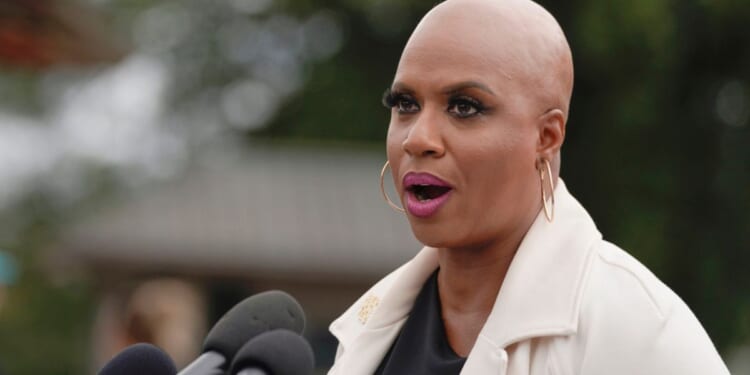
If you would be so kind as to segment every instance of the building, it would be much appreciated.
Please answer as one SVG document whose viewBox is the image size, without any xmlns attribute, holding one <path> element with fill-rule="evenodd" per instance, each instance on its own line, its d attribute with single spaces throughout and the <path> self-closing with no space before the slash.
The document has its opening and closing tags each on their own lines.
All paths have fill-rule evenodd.
<svg viewBox="0 0 750 375">
<path fill-rule="evenodd" d="M 347 150 L 297 149 L 266 146 L 197 164 L 178 179 L 158 184 L 121 198 L 73 225 L 65 232 L 59 248 L 54 251 L 56 269 L 88 273 L 100 289 L 97 318 L 93 328 L 94 368 L 100 366 L 125 346 L 138 341 L 152 341 L 166 349 L 180 366 L 195 357 L 208 327 L 229 308 L 244 297 L 269 289 L 282 289 L 297 298 L 307 314 L 306 336 L 314 347 L 322 371 L 332 362 L 336 343 L 327 331 L 328 324 L 360 295 L 367 287 L 415 254 L 420 246 L 411 233 L 406 218 L 383 202 L 379 188 L 379 174 L 384 159 L 382 154 Z"/>
</svg>

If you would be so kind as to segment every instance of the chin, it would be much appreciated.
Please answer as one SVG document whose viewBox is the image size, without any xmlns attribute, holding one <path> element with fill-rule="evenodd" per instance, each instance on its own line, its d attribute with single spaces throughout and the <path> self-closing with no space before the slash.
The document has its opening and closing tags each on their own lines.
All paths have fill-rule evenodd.
<svg viewBox="0 0 750 375">
<path fill-rule="evenodd" d="M 448 248 L 463 247 L 464 240 L 455 226 L 451 226 L 444 222 L 420 223 L 410 222 L 412 231 L 417 240 L 425 246 L 436 248 Z"/>
<path fill-rule="evenodd" d="M 448 220 L 432 221 L 419 221 L 410 219 L 410 224 L 413 234 L 420 243 L 426 246 L 434 248 L 461 249 L 480 249 L 485 248 L 503 238 L 504 236 L 496 232 L 488 231 L 484 228 L 476 228 L 470 223 L 465 222 Z"/>
</svg>

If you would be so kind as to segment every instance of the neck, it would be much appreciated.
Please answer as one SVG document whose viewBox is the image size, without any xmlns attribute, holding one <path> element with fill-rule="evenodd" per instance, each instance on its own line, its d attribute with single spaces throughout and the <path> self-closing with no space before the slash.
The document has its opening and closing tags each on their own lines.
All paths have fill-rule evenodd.
<svg viewBox="0 0 750 375">
<path fill-rule="evenodd" d="M 500 290 L 511 263 L 523 239 L 539 213 L 542 209 L 542 205 L 539 201 L 524 219 L 513 229 L 497 235 L 492 240 L 478 245 L 459 248 L 439 248 L 438 253 L 438 261 L 440 269 L 438 276 L 438 286 L 443 312 L 449 311 L 456 313 L 483 313 L 488 316 Z"/>
<path fill-rule="evenodd" d="M 468 355 L 475 342 L 491 311 L 513 258 L 524 235 L 509 237 L 504 241 L 484 246 L 464 249 L 452 249 L 442 248 L 438 250 L 438 260 L 440 268 L 438 275 L 438 291 L 441 304 L 441 314 L 448 342 L 457 354 L 464 357 Z"/>
<path fill-rule="evenodd" d="M 460 314 L 475 314 L 480 313 L 489 314 L 520 242 L 521 238 L 477 247 L 458 249 L 452 249 L 442 248 L 438 250 L 438 260 L 440 268 L 438 276 L 438 286 L 442 310 Z"/>
</svg>

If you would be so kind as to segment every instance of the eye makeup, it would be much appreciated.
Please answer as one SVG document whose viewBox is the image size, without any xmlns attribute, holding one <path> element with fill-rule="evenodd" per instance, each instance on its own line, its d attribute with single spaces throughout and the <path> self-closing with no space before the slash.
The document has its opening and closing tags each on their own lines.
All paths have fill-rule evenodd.
<svg viewBox="0 0 750 375">
<path fill-rule="evenodd" d="M 455 90 L 445 94 L 447 95 L 446 112 L 455 117 L 461 119 L 465 119 L 486 113 L 488 109 L 481 101 L 472 96 L 461 92 L 461 90 Z M 395 108 L 400 114 L 410 114 L 419 111 L 420 107 L 418 103 L 411 94 L 389 88 L 387 88 L 382 97 L 382 104 L 389 109 Z"/>
<path fill-rule="evenodd" d="M 448 105 L 447 112 L 459 118 L 467 118 L 483 114 L 487 109 L 481 101 L 470 96 L 461 94 L 453 95 L 448 99 Z"/>
<path fill-rule="evenodd" d="M 387 108 L 390 109 L 395 106 L 395 97 L 393 92 L 390 87 L 386 88 L 382 96 L 381 101 L 382 105 Z"/>
<path fill-rule="evenodd" d="M 387 109 L 396 108 L 399 113 L 404 114 L 414 113 L 420 110 L 419 105 L 411 94 L 391 90 L 389 87 L 385 92 L 382 99 L 382 103 Z"/>
</svg>

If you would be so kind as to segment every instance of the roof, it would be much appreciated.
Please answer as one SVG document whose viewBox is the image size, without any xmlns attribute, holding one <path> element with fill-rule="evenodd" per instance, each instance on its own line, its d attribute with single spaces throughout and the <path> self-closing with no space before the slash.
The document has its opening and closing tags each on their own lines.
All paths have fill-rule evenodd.
<svg viewBox="0 0 750 375">
<path fill-rule="evenodd" d="M 412 235 L 404 215 L 389 208 L 380 195 L 379 173 L 384 161 L 382 154 L 370 152 L 256 148 L 232 159 L 193 168 L 181 178 L 149 188 L 91 215 L 64 233 L 59 255 L 91 265 L 125 268 L 133 270 L 156 270 L 235 275 L 264 275 L 366 280 L 380 277 L 412 257 L 421 247 Z"/>
</svg>

